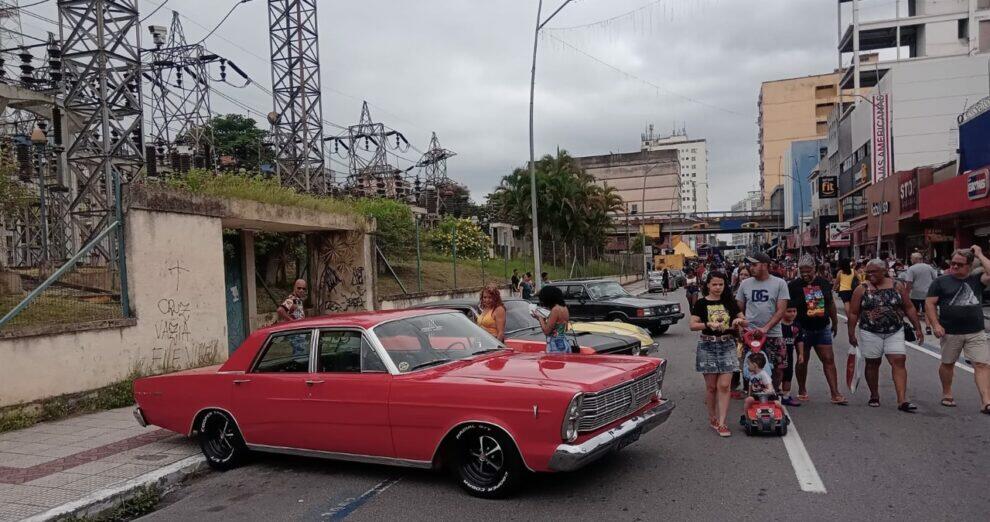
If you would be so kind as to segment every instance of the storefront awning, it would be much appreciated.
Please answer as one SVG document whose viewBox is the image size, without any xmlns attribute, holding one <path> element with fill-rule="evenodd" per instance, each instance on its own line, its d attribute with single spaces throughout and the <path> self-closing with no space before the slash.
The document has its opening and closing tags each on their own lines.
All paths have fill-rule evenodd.
<svg viewBox="0 0 990 522">
<path fill-rule="evenodd" d="M 969 214 L 975 211 L 985 211 L 990 213 L 990 197 L 987 197 L 986 183 L 989 181 L 986 175 L 981 176 L 977 174 L 980 170 L 986 172 L 985 167 L 976 171 L 956 176 L 941 182 L 930 185 L 921 189 L 919 205 L 920 209 L 919 215 L 921 220 L 941 219 L 959 216 L 963 214 Z M 982 191 L 978 190 L 982 184 Z"/>
</svg>

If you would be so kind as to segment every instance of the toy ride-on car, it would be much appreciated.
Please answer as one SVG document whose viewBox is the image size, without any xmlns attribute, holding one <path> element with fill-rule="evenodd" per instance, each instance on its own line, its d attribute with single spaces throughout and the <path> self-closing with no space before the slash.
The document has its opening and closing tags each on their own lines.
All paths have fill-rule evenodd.
<svg viewBox="0 0 990 522">
<path fill-rule="evenodd" d="M 755 399 L 740 419 L 740 423 L 747 435 L 776 435 L 781 436 L 786 435 L 790 420 L 783 408 L 776 400 L 776 395 L 758 394 Z"/>
</svg>

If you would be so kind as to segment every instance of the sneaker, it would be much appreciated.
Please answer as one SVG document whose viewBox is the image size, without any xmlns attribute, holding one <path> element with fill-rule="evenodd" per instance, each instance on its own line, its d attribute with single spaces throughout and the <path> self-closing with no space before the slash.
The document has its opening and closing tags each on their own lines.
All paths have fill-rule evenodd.
<svg viewBox="0 0 990 522">
<path fill-rule="evenodd" d="M 716 417 L 710 417 L 709 421 L 709 425 L 712 429 L 717 430 L 718 428 L 718 421 Z"/>
<path fill-rule="evenodd" d="M 729 437 L 731 436 L 731 432 L 727 426 L 725 425 L 721 425 L 716 428 L 716 430 L 719 436 L 725 438 L 725 437 Z"/>
</svg>

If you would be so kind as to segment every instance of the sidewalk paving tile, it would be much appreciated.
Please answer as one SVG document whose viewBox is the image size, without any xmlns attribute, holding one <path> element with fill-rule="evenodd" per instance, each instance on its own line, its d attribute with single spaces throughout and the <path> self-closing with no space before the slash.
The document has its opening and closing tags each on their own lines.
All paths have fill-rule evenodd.
<svg viewBox="0 0 990 522">
<path fill-rule="evenodd" d="M 64 485 L 81 479 L 87 476 L 86 475 L 68 472 L 57 472 L 50 475 L 27 482 L 26 485 L 31 485 L 45 487 L 60 487 Z"/>
<path fill-rule="evenodd" d="M 159 468 L 159 466 L 153 465 L 129 463 L 125 463 L 113 468 L 107 470 L 102 474 L 111 477 L 117 477 L 127 479 L 134 478 Z"/>
<path fill-rule="evenodd" d="M 119 477 L 115 477 L 100 475 L 94 475 L 90 476 L 86 476 L 80 479 L 61 486 L 62 489 L 90 492 L 105 488 L 125 481 L 126 479 Z"/>
<path fill-rule="evenodd" d="M 0 503 L 0 521 L 17 521 L 43 511 L 39 507 L 30 505 L 10 502 Z"/>
<path fill-rule="evenodd" d="M 61 488 L 44 488 L 44 490 L 24 497 L 19 502 L 25 504 L 34 505 L 48 509 L 58 506 L 65 503 L 77 500 L 85 494 L 77 490 L 73 490 Z"/>
</svg>

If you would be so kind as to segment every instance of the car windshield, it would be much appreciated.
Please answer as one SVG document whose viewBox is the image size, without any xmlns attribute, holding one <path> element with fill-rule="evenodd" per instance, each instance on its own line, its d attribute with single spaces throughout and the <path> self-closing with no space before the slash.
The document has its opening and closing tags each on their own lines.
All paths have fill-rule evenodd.
<svg viewBox="0 0 990 522">
<path fill-rule="evenodd" d="M 614 297 L 625 297 L 629 295 L 621 285 L 615 282 L 607 282 L 603 283 L 596 283 L 586 285 L 589 296 L 592 300 Z"/>
<path fill-rule="evenodd" d="M 504 349 L 503 345 L 496 339 L 460 313 L 450 312 L 448 313 L 430 314 L 387 322 L 374 328 L 374 332 L 389 356 L 401 373 L 409 372 L 420 368 L 466 358 L 485 352 Z"/>
<path fill-rule="evenodd" d="M 506 318 L 505 331 L 509 333 L 522 330 L 535 328 L 540 326 L 538 320 L 534 318 L 530 312 L 530 303 L 523 301 L 508 301 L 504 303 L 506 310 Z"/>
</svg>

